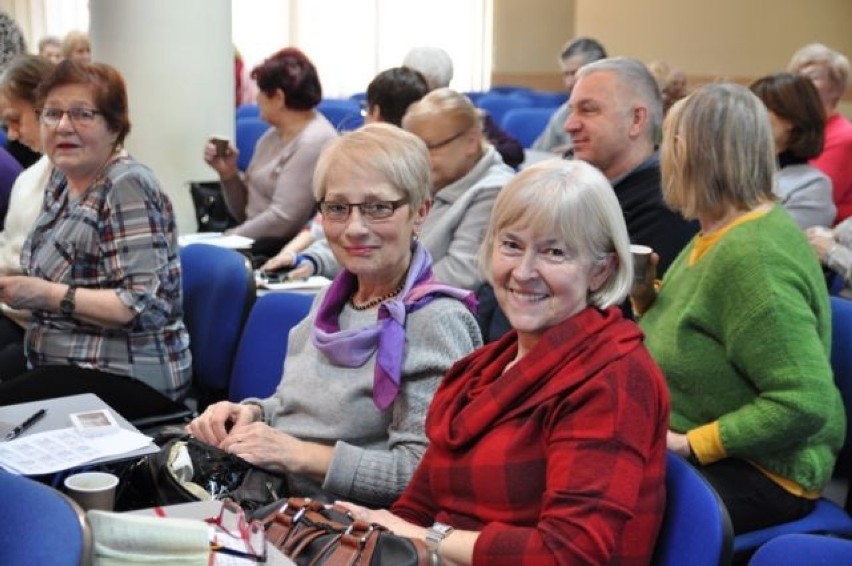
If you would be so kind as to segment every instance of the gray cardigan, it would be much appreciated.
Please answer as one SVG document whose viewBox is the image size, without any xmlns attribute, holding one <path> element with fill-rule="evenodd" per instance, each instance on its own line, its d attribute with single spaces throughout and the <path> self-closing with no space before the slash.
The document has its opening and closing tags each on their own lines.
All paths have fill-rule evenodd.
<svg viewBox="0 0 852 566">
<path fill-rule="evenodd" d="M 457 299 L 439 298 L 408 316 L 406 327 L 406 346 L 400 393 L 389 409 L 381 413 L 374 404 L 372 394 L 375 354 L 360 368 L 336 367 L 312 345 L 310 333 L 317 309 L 326 291 L 322 291 L 315 300 L 308 316 L 291 330 L 284 366 L 284 376 L 274 395 L 266 399 L 245 399 L 243 403 L 257 403 L 262 406 L 267 424 L 300 439 L 334 446 L 332 461 L 322 484 L 303 476 L 289 475 L 291 495 L 356 501 L 375 507 L 386 507 L 396 499 L 407 485 L 426 448 L 425 419 L 428 407 L 441 378 L 453 363 L 483 344 L 475 317 Z M 374 324 L 378 310 L 357 311 L 346 305 L 340 317 L 341 329 L 347 329 Z"/>
<path fill-rule="evenodd" d="M 514 175 L 514 170 L 505 164 L 497 151 L 489 145 L 483 156 L 466 175 L 437 192 L 434 196 L 432 208 L 426 218 L 421 231 L 421 241 L 431 254 L 433 261 L 432 269 L 435 280 L 458 287 L 475 291 L 483 284 L 484 280 L 479 270 L 476 257 L 490 219 L 493 204 L 499 191 Z M 339 271 L 339 267 L 326 240 L 322 238 L 310 246 L 303 254 L 312 259 L 317 264 L 317 273 L 331 278 Z"/>
<path fill-rule="evenodd" d="M 490 146 L 474 167 L 463 177 L 435 193 L 431 211 L 426 218 L 421 231 L 421 241 L 432 255 L 434 263 L 432 269 L 435 280 L 476 292 L 484 281 L 478 266 L 477 255 L 490 220 L 492 209 L 498 193 L 514 174 L 514 170 L 503 163 L 502 159 L 493 147 Z"/>
<path fill-rule="evenodd" d="M 776 185 L 773 191 L 782 205 L 803 230 L 813 226 L 831 226 L 834 221 L 836 211 L 832 195 L 832 184 L 830 178 L 816 168 L 806 164 L 795 164 L 784 167 L 778 171 L 776 178 Z"/>
</svg>

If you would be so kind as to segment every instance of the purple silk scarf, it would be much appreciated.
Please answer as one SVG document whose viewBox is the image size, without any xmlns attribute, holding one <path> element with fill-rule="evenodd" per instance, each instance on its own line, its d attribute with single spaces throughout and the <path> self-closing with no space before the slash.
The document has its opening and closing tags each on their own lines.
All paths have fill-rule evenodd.
<svg viewBox="0 0 852 566">
<path fill-rule="evenodd" d="M 357 288 L 357 279 L 353 274 L 344 269 L 334 278 L 318 310 L 311 337 L 313 345 L 334 364 L 345 367 L 361 367 L 377 349 L 377 355 L 374 376 L 373 397 L 375 405 L 381 412 L 389 407 L 399 393 L 405 341 L 405 327 L 407 315 L 423 307 L 440 295 L 460 299 L 472 313 L 476 308 L 476 299 L 474 293 L 432 281 L 431 267 L 432 261 L 430 254 L 419 242 L 415 242 L 411 262 L 403 289 L 397 297 L 388 300 L 379 305 L 376 325 L 340 331 L 339 314 Z"/>
</svg>

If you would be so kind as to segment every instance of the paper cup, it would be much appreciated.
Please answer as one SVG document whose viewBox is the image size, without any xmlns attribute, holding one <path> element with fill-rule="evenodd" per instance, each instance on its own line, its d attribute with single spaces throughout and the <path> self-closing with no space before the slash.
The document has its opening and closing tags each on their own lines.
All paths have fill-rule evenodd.
<svg viewBox="0 0 852 566">
<path fill-rule="evenodd" d="M 65 479 L 64 484 L 67 494 L 73 499 L 85 510 L 97 509 L 107 511 L 113 511 L 116 489 L 119 482 L 118 477 L 110 473 L 102 472 L 84 472 L 69 476 Z"/>
<path fill-rule="evenodd" d="M 634 280 L 639 281 L 645 281 L 647 278 L 647 272 L 650 261 L 650 257 L 653 249 L 647 246 L 641 245 L 631 245 L 630 248 L 633 260 L 634 272 Z"/>
</svg>

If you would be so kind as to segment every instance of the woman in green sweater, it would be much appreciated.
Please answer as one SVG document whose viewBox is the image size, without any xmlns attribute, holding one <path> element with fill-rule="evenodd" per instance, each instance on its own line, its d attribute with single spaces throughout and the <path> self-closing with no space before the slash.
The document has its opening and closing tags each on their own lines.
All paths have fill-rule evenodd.
<svg viewBox="0 0 852 566">
<path fill-rule="evenodd" d="M 760 100 L 745 88 L 734 84 L 712 84 L 701 88 L 673 107 L 666 121 L 661 155 L 664 197 L 670 206 L 699 221 L 701 230 L 670 267 L 656 290 L 651 280 L 634 286 L 632 298 L 647 336 L 646 345 L 665 374 L 670 390 L 672 406 L 668 448 L 694 461 L 727 505 L 736 534 L 792 520 L 808 514 L 830 476 L 845 432 L 844 406 L 832 379 L 830 363 L 830 307 L 819 263 L 798 226 L 773 198 L 774 147 L 770 123 Z"/>
</svg>

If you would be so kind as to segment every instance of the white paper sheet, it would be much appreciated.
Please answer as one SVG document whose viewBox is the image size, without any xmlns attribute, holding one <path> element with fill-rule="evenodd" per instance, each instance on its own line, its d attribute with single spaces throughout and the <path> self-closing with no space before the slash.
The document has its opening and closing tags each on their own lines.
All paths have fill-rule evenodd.
<svg viewBox="0 0 852 566">
<path fill-rule="evenodd" d="M 28 435 L 6 442 L 0 443 L 0 466 L 10 471 L 26 475 L 36 475 L 53 473 L 76 467 L 100 458 L 118 455 L 145 447 L 152 442 L 151 438 L 140 433 L 123 429 L 100 437 L 85 437 L 73 428 L 66 428 Z"/>
<path fill-rule="evenodd" d="M 220 232 L 201 232 L 203 233 L 185 234 L 179 236 L 179 246 L 185 246 L 200 243 L 235 249 L 249 249 L 255 241 L 250 238 L 237 235 L 225 235 Z"/>
<path fill-rule="evenodd" d="M 318 276 L 311 276 L 306 279 L 296 280 L 288 280 L 276 283 L 270 283 L 261 278 L 256 278 L 256 284 L 258 288 L 274 291 L 316 290 L 322 289 L 332 281 L 326 277 Z"/>
</svg>

